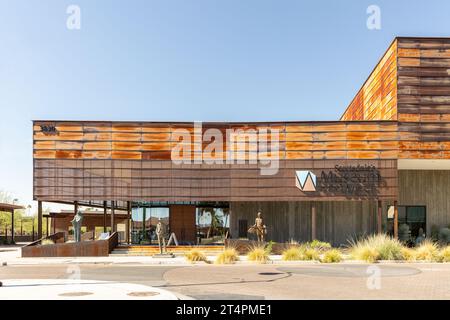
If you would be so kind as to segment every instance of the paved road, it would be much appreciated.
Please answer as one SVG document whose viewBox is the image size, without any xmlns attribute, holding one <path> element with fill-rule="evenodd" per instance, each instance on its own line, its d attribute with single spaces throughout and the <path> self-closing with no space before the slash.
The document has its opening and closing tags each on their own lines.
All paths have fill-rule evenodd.
<svg viewBox="0 0 450 320">
<path fill-rule="evenodd" d="M 236 299 L 240 300 L 255 299 L 450 299 L 450 264 L 379 264 L 374 267 L 369 265 L 344 264 L 328 265 L 321 264 L 313 265 L 302 264 L 276 265 L 234 265 L 228 266 L 206 265 L 180 266 L 156 266 L 133 264 L 94 264 L 62 265 L 32 265 L 8 266 L 0 267 L 0 279 L 56 279 L 72 278 L 79 272 L 82 280 L 102 280 L 127 282 L 155 286 L 198 299 Z"/>
</svg>

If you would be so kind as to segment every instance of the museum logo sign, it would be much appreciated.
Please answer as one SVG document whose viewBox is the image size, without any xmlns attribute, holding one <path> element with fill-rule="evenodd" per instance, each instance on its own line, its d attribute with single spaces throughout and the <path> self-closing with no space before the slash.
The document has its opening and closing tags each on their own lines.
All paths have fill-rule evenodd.
<svg viewBox="0 0 450 320">
<path fill-rule="evenodd" d="M 308 195 L 316 195 L 318 194 L 350 197 L 355 196 L 362 197 L 364 196 L 369 197 L 377 195 L 379 188 L 385 185 L 379 170 L 373 165 L 346 165 L 345 166 L 337 165 L 332 169 L 319 171 L 313 170 L 299 170 L 295 171 L 296 181 L 296 186 L 303 192 Z"/>
</svg>

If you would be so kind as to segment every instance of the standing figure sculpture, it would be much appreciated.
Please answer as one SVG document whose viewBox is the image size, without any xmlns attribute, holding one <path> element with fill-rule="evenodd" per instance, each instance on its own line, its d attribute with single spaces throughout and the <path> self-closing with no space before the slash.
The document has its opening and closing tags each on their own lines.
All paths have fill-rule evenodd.
<svg viewBox="0 0 450 320">
<path fill-rule="evenodd" d="M 79 210 L 75 215 L 73 219 L 71 222 L 73 226 L 74 234 L 74 238 L 75 242 L 81 242 L 81 228 L 82 224 L 83 216 L 82 212 Z"/>
<path fill-rule="evenodd" d="M 165 233 L 164 226 L 161 221 L 161 219 L 159 219 L 157 224 L 156 227 L 156 233 L 159 247 L 160 251 L 160 254 L 162 254 L 166 252 Z"/>
<path fill-rule="evenodd" d="M 266 226 L 264 224 L 262 216 L 260 211 L 258 211 L 257 216 L 255 220 L 255 224 L 251 227 L 249 228 L 248 232 L 251 233 L 255 233 L 257 237 L 258 242 L 264 242 L 265 235 L 267 232 Z"/>
</svg>

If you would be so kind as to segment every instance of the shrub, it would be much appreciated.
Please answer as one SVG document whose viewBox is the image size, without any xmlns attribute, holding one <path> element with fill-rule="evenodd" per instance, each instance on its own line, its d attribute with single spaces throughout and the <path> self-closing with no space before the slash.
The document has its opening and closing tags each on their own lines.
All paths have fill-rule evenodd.
<svg viewBox="0 0 450 320">
<path fill-rule="evenodd" d="M 331 248 L 331 244 L 330 243 L 321 241 L 314 239 L 313 241 L 308 244 L 308 248 L 309 247 L 313 249 L 316 249 L 320 251 L 324 251 L 329 249 Z"/>
<path fill-rule="evenodd" d="M 416 260 L 429 261 L 439 261 L 440 258 L 439 249 L 436 243 L 433 242 L 428 240 L 425 240 L 416 250 Z"/>
<path fill-rule="evenodd" d="M 439 236 L 439 227 L 436 225 L 432 225 L 431 228 L 431 238 L 434 240 L 438 240 Z"/>
<path fill-rule="evenodd" d="M 369 262 L 373 262 L 379 260 L 399 260 L 403 258 L 402 254 L 402 250 L 404 247 L 399 241 L 388 236 L 383 234 L 379 235 L 373 235 L 359 241 L 351 243 L 351 247 L 352 255 L 355 259 L 368 261 Z"/>
<path fill-rule="evenodd" d="M 405 247 L 406 248 L 402 248 L 401 252 L 402 256 L 403 259 L 409 261 L 415 261 L 416 259 L 416 251 L 413 249 L 412 249 Z"/>
<path fill-rule="evenodd" d="M 227 248 L 217 256 L 215 263 L 218 264 L 232 264 L 236 262 L 239 258 L 237 251 L 233 248 Z"/>
<path fill-rule="evenodd" d="M 450 243 L 450 229 L 448 228 L 441 228 L 439 231 L 438 237 L 440 242 L 445 245 L 448 245 L 446 244 Z"/>
<path fill-rule="evenodd" d="M 321 261 L 325 263 L 336 263 L 342 261 L 342 255 L 339 249 L 332 249 L 325 252 Z"/>
<path fill-rule="evenodd" d="M 41 241 L 41 245 L 48 245 L 55 244 L 55 242 L 53 240 L 49 239 L 44 239 Z"/>
<path fill-rule="evenodd" d="M 272 253 L 273 249 L 273 244 L 276 242 L 270 241 L 269 241 L 265 247 L 265 250 L 269 256 Z"/>
<path fill-rule="evenodd" d="M 247 255 L 247 257 L 249 261 L 253 261 L 263 263 L 267 262 L 269 259 L 269 255 L 267 251 L 264 247 L 260 246 L 256 246 L 252 248 L 251 248 Z"/>
<path fill-rule="evenodd" d="M 206 261 L 206 257 L 205 254 L 197 249 L 193 249 L 191 250 L 185 254 L 186 260 L 192 263 L 199 261 Z"/>
<path fill-rule="evenodd" d="M 319 260 L 320 258 L 320 254 L 318 250 L 319 249 L 309 248 L 308 248 L 303 251 L 303 259 L 306 260 Z"/>
<path fill-rule="evenodd" d="M 303 255 L 301 250 L 297 247 L 290 247 L 282 252 L 282 260 L 287 261 L 303 260 Z"/>
<path fill-rule="evenodd" d="M 440 253 L 440 260 L 443 262 L 450 262 L 450 246 L 446 246 L 448 247 L 443 248 Z"/>
</svg>

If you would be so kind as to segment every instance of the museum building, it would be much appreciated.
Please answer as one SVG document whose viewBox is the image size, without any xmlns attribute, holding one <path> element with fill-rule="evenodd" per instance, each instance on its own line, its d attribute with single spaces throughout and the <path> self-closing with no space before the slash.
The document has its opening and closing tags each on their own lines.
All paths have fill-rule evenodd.
<svg viewBox="0 0 450 320">
<path fill-rule="evenodd" d="M 151 244 L 155 237 L 155 225 L 160 219 L 181 243 L 192 244 L 218 243 L 225 238 L 249 238 L 248 228 L 253 225 L 257 212 L 261 211 L 267 230 L 267 239 L 279 242 L 321 240 L 344 246 L 350 239 L 378 232 L 385 232 L 397 237 L 408 237 L 413 241 L 422 230 L 427 235 L 450 223 L 450 38 L 399 38 L 393 41 L 338 121 L 232 122 L 161 122 L 69 121 L 33 120 L 33 184 L 34 200 L 38 201 L 38 234 L 42 236 L 42 202 L 73 204 L 75 212 L 80 207 L 87 207 L 104 217 L 97 219 L 105 231 L 122 231 L 121 241 L 136 244 Z M 121 212 L 120 227 L 116 218 L 117 212 Z"/>
</svg>

